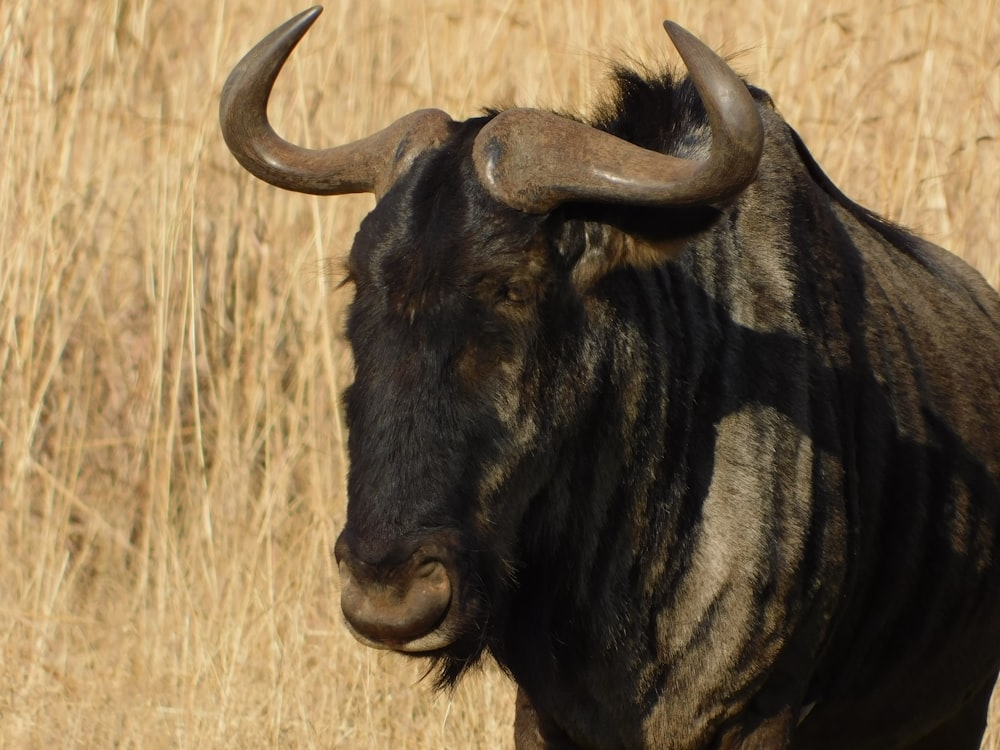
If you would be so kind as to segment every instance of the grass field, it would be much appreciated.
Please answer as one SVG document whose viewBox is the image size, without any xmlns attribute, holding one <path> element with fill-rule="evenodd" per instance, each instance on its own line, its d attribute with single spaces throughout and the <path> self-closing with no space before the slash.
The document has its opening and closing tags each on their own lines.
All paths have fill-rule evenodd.
<svg viewBox="0 0 1000 750">
<path fill-rule="evenodd" d="M 228 70 L 258 38 L 304 6 L 276 0 L 189 3 L 142 0 L 5 0 L 0 6 L 0 644 L 0 748 L 509 747 L 513 689 L 489 668 L 451 695 L 432 695 L 416 663 L 356 645 L 340 623 L 338 582 L 330 551 L 344 514 L 345 453 L 338 395 L 351 371 L 341 331 L 349 289 L 339 289 L 337 268 L 372 197 L 315 198 L 281 193 L 251 179 L 230 157 L 217 130 L 217 98 Z M 548 105 L 585 111 L 599 92 L 608 60 L 676 61 L 659 23 L 667 15 L 733 57 L 734 67 L 771 93 L 832 177 L 849 195 L 963 255 L 994 284 L 1000 282 L 1000 27 L 995 0 L 912 0 L 601 1 L 332 0 L 279 82 L 270 110 L 280 132 L 298 142 L 327 146 L 369 133 L 412 109 L 436 105 L 461 118 L 494 104 Z"/>
</svg>

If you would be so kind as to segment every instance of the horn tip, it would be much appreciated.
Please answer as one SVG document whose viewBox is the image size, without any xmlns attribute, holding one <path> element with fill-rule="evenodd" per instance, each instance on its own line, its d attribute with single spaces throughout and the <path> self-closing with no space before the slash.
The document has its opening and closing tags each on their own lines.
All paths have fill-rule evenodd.
<svg viewBox="0 0 1000 750">
<path fill-rule="evenodd" d="M 295 29 L 303 35 L 307 29 L 311 27 L 314 22 L 323 11 L 323 6 L 318 4 L 301 12 L 284 24 L 290 29 Z"/>
<path fill-rule="evenodd" d="M 288 40 L 293 47 L 304 35 L 323 11 L 323 6 L 317 4 L 297 14 L 276 29 L 269 38 Z"/>
<path fill-rule="evenodd" d="M 663 20 L 663 26 L 666 32 L 676 47 L 680 44 L 684 45 L 685 41 L 693 39 L 697 41 L 693 34 L 683 27 L 672 20 Z"/>
</svg>

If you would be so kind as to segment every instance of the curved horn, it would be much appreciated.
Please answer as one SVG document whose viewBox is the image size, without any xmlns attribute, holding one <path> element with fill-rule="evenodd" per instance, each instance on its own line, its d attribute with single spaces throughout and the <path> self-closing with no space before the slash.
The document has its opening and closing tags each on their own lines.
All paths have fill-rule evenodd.
<svg viewBox="0 0 1000 750">
<path fill-rule="evenodd" d="M 664 27 L 684 61 L 707 110 L 712 136 L 711 152 L 706 160 L 683 159 L 647 150 L 592 127 L 549 112 L 529 109 L 513 109 L 500 113 L 481 130 L 474 145 L 474 161 L 481 180 L 495 197 L 509 206 L 531 213 L 546 213 L 564 202 L 580 201 L 650 205 L 687 205 L 712 203 L 730 198 L 748 186 L 756 174 L 763 148 L 763 126 L 757 108 L 744 83 L 723 60 L 696 37 L 668 20 Z"/>
<path fill-rule="evenodd" d="M 276 134 L 267 119 L 267 103 L 275 80 L 291 52 L 322 11 L 322 6 L 316 6 L 297 15 L 273 31 L 253 48 L 230 73 L 222 92 L 220 104 L 220 122 L 226 143 L 240 164 L 257 177 L 280 188 L 306 193 L 323 195 L 368 192 L 381 196 L 411 164 L 416 155 L 447 137 L 450 118 L 441 110 L 419 110 L 401 118 L 385 129 L 356 142 L 328 149 L 314 150 L 291 144 Z"/>
</svg>

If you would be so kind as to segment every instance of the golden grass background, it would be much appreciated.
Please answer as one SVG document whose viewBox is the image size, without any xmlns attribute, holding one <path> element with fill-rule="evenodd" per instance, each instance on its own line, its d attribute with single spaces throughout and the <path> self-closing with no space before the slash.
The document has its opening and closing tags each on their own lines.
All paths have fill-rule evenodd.
<svg viewBox="0 0 1000 750">
<path fill-rule="evenodd" d="M 371 197 L 315 198 L 281 193 L 251 179 L 229 156 L 217 131 L 217 100 L 227 71 L 258 38 L 304 6 L 279 0 L 190 3 L 139 0 L 6 0 L 0 7 L 0 713 L 0 747 L 96 747 L 316 747 L 365 748 L 509 747 L 513 689 L 489 668 L 451 695 L 431 695 L 418 664 L 357 646 L 340 624 L 338 580 L 329 553 L 344 514 L 345 458 L 338 395 L 351 371 L 340 328 L 350 289 L 337 289 L 336 268 Z M 814 0 L 640 0 L 332 1 L 280 79 L 271 109 L 279 131 L 297 141 L 326 146 L 366 134 L 416 107 L 438 106 L 461 118 L 493 104 L 543 105 L 586 110 L 599 91 L 608 59 L 676 62 L 659 21 L 672 17 L 733 58 L 735 67 L 771 93 L 830 174 L 849 195 L 964 255 L 996 285 L 1000 280 L 1000 28 L 995 0 Z"/>
</svg>

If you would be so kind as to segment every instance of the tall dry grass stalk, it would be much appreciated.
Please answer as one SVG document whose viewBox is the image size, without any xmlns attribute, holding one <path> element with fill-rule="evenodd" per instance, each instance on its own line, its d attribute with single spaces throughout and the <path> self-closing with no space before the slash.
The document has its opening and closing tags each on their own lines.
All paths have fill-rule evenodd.
<svg viewBox="0 0 1000 750">
<path fill-rule="evenodd" d="M 249 178 L 227 154 L 215 124 L 218 94 L 227 71 L 253 42 L 301 7 L 285 2 L 156 3 L 143 0 L 7 1 L 0 6 L 0 528 L 0 747 L 509 747 L 512 688 L 489 668 L 451 695 L 434 696 L 420 683 L 421 666 L 356 646 L 339 623 L 338 584 L 329 551 L 343 517 L 345 460 L 338 395 L 351 370 L 340 330 L 348 289 L 338 290 L 338 265 L 371 198 L 318 199 L 280 193 Z M 293 140 L 325 145 L 361 136 L 414 108 L 439 105 L 458 117 L 475 114 L 482 105 L 517 103 L 586 109 L 600 89 L 606 59 L 673 60 L 659 22 L 667 14 L 735 57 L 735 66 L 769 91 L 846 192 L 965 256 L 996 284 L 1000 279 L 1000 74 L 1000 29 L 993 0 L 907 1 L 889 6 L 857 0 L 777 0 L 637 2 L 506 0 L 332 2 L 279 82 L 271 110 L 281 131 Z"/>
</svg>

